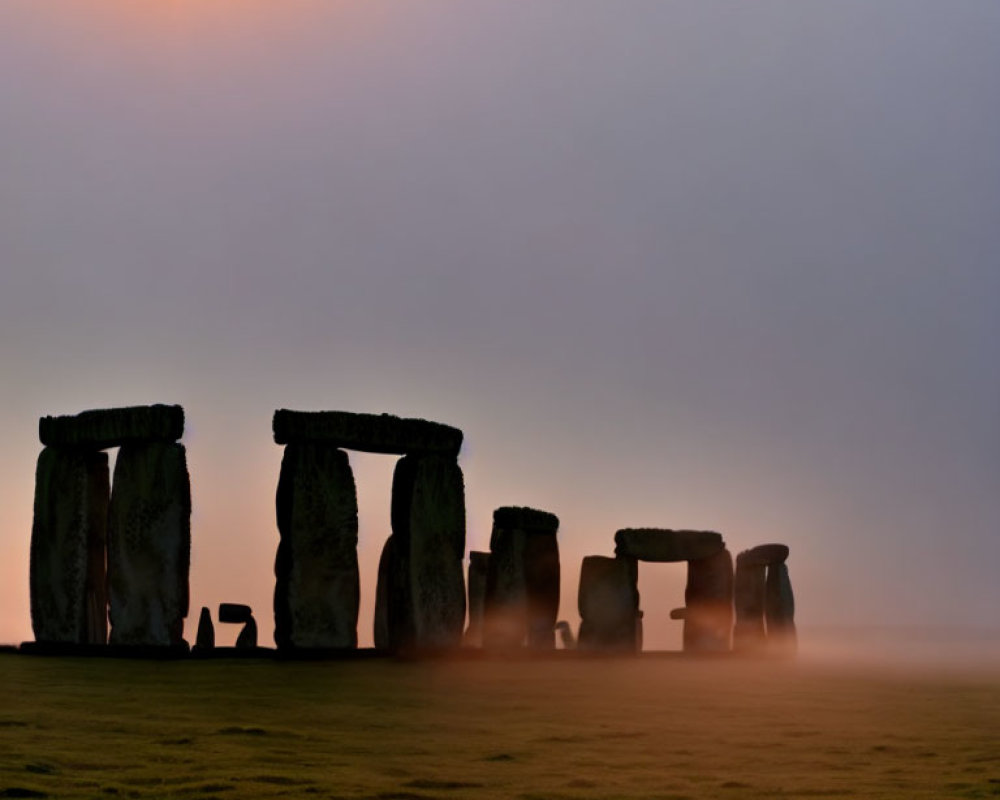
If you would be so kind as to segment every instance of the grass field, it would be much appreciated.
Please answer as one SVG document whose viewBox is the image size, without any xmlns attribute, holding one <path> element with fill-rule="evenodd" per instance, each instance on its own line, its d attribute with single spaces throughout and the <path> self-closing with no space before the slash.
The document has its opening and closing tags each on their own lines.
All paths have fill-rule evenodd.
<svg viewBox="0 0 1000 800">
<path fill-rule="evenodd" d="M 1000 673 L 871 671 L 814 664 L 656 658 L 600 660 L 401 662 L 387 660 L 311 663 L 230 660 L 161 662 L 33 657 L 0 654 L 0 797 L 133 797 L 222 798 L 297 796 L 411 800 L 437 798 L 662 798 L 824 797 L 963 798 L 1000 797 Z"/>
</svg>

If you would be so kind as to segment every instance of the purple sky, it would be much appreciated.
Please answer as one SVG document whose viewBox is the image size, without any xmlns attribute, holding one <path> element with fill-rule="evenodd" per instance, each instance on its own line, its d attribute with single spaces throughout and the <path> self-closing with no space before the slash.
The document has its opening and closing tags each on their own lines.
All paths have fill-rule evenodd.
<svg viewBox="0 0 1000 800">
<path fill-rule="evenodd" d="M 275 407 L 387 412 L 447 422 L 463 429 L 470 549 L 487 549 L 492 509 L 510 503 L 549 509 L 562 519 L 563 618 L 578 622 L 575 597 L 581 557 L 612 552 L 614 530 L 628 525 L 719 529 L 734 552 L 768 540 L 788 543 L 800 624 L 1000 624 L 1000 146 L 1000 5 L 993 1 L 857 0 L 742 3 L 576 0 L 440 2 L 177 0 L 167 3 L 4 0 L 0 17 L 0 642 L 29 639 L 28 554 L 38 416 L 154 401 L 185 405 L 194 503 L 191 638 L 200 605 L 251 602 L 268 644 L 276 530 L 273 504 L 281 449 L 270 438 Z M 362 642 L 369 642 L 376 559 L 387 532 L 392 457 L 353 456 L 361 506 Z M 674 647 L 680 626 L 667 613 L 683 603 L 683 567 L 653 564 L 640 570 L 649 644 Z"/>
</svg>

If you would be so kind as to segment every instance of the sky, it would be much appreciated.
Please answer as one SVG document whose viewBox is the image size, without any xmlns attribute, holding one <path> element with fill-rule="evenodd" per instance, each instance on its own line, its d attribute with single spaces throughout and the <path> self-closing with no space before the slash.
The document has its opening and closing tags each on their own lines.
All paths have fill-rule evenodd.
<svg viewBox="0 0 1000 800">
<path fill-rule="evenodd" d="M 586 554 L 612 555 L 615 530 L 637 526 L 718 530 L 734 553 L 763 542 L 786 542 L 799 626 L 963 626 L 1000 631 L 1000 224 L 1000 5 L 993 0 L 681 1 L 266 0 L 4 0 L 0 16 L 0 643 L 30 640 L 28 561 L 39 416 L 158 401 L 184 405 L 193 500 L 190 641 L 201 605 L 251 603 L 265 644 L 271 643 L 276 484 L 281 455 L 269 429 L 274 408 L 383 412 L 444 422 L 463 429 L 469 549 L 487 550 L 493 508 L 525 504 L 557 513 L 563 572 L 561 617 L 576 625 L 579 564 Z M 370 644 L 377 558 L 389 530 L 390 456 L 352 454 L 360 507 L 361 644 Z M 639 572 L 648 647 L 678 647 L 680 628 L 668 611 L 683 604 L 684 566 L 647 564 Z M 238 633 L 218 626 L 220 644 Z"/>
</svg>

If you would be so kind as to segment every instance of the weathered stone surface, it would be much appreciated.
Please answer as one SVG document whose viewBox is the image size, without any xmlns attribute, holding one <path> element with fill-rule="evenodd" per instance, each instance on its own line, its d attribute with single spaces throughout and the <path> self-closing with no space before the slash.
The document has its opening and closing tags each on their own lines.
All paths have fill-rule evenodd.
<svg viewBox="0 0 1000 800">
<path fill-rule="evenodd" d="M 767 566 L 771 564 L 783 563 L 787 558 L 789 554 L 789 549 L 787 545 L 773 543 L 760 545 L 745 551 L 741 554 L 747 564 L 759 566 Z"/>
<path fill-rule="evenodd" d="M 467 646 L 478 647 L 482 646 L 487 578 L 490 558 L 490 553 L 473 551 L 469 553 L 469 561 L 467 577 L 468 617 L 468 624 L 463 641 Z"/>
<path fill-rule="evenodd" d="M 527 590 L 525 570 L 525 552 L 526 536 L 522 530 L 498 528 L 495 522 L 491 536 L 491 548 L 486 585 L 484 629 L 484 648 L 511 648 L 523 646 L 527 631 Z"/>
<path fill-rule="evenodd" d="M 229 603 L 223 603 L 219 605 L 218 612 L 219 621 L 222 623 L 244 624 L 253 618 L 251 607 L 243 604 Z"/>
<path fill-rule="evenodd" d="M 484 631 L 484 645 L 488 647 L 509 648 L 523 645 L 526 637 L 530 647 L 537 649 L 553 649 L 555 645 L 555 624 L 558 611 L 560 587 L 560 568 L 557 538 L 558 518 L 551 513 L 524 507 L 502 507 L 495 510 L 491 541 L 491 555 L 486 587 L 486 615 Z"/>
<path fill-rule="evenodd" d="M 210 611 L 207 607 L 202 607 L 199 618 L 199 622 L 196 635 L 195 650 L 210 650 L 215 648 L 215 631 Z"/>
<path fill-rule="evenodd" d="M 387 414 L 370 414 L 335 411 L 303 412 L 281 409 L 274 412 L 273 423 L 274 440 L 279 444 L 321 442 L 343 448 L 369 452 L 401 455 L 434 452 L 457 455 L 462 443 L 463 435 L 459 429 L 438 423 L 417 419 L 401 418 Z"/>
<path fill-rule="evenodd" d="M 105 548 L 109 490 L 108 457 L 103 453 L 45 447 L 37 461 L 33 522 L 30 551 L 30 590 L 32 627 L 37 642 L 77 644 L 104 644 L 107 640 L 107 605 L 105 563 Z"/>
<path fill-rule="evenodd" d="M 752 651 L 761 649 L 765 645 L 766 632 L 764 615 L 766 568 L 755 561 L 745 557 L 745 552 L 737 556 L 734 586 L 734 594 L 736 622 L 733 634 L 733 649 L 740 651 Z"/>
<path fill-rule="evenodd" d="M 98 449 L 155 441 L 162 442 L 174 442 L 182 437 L 184 426 L 184 412 L 180 405 L 151 405 L 87 411 L 72 416 L 42 417 L 39 422 L 39 434 L 41 442 L 48 446 L 61 446 Z"/>
<path fill-rule="evenodd" d="M 525 543 L 525 575 L 527 595 L 527 631 L 528 647 L 535 649 L 555 649 L 555 625 L 559 609 L 561 574 L 558 543 L 555 531 L 549 532 L 535 530 L 528 533 Z"/>
<path fill-rule="evenodd" d="M 356 648 L 360 587 L 357 557 L 358 514 L 355 483 L 346 453 L 327 443 L 296 443 L 286 447 L 281 467 L 276 498 L 277 521 L 280 537 L 275 565 L 276 580 L 274 601 L 275 641 L 280 649 Z"/>
<path fill-rule="evenodd" d="M 672 562 L 696 560 L 707 558 L 723 549 L 724 545 L 722 537 L 719 533 L 708 531 L 677 530 L 650 528 L 621 529 L 615 533 L 616 555 L 651 562 Z"/>
<path fill-rule="evenodd" d="M 640 649 L 639 633 L 641 622 L 637 584 L 637 561 L 630 558 L 610 558 L 599 556 L 588 556 L 583 559 L 578 598 L 579 611 L 582 619 L 580 628 L 578 645 L 579 649 L 634 652 Z"/>
<path fill-rule="evenodd" d="M 117 457 L 109 511 L 108 538 L 108 576 L 111 643 L 117 645 L 169 646 L 183 645 L 183 624 L 188 612 L 190 548 L 190 485 L 184 445 L 159 442 L 122 446 Z"/>
<path fill-rule="evenodd" d="M 495 509 L 493 515 L 493 523 L 496 528 L 511 530 L 515 529 L 527 531 L 535 531 L 545 533 L 554 533 L 558 530 L 559 522 L 558 517 L 552 513 L 528 507 L 505 506 Z"/>
<path fill-rule="evenodd" d="M 689 561 L 685 597 L 686 609 L 683 632 L 683 649 L 690 652 L 724 652 L 729 650 L 733 625 L 733 603 L 734 581 L 732 557 L 728 550 L 724 548 L 708 558 Z"/>
<path fill-rule="evenodd" d="M 409 622 L 396 628 L 398 635 L 390 632 L 390 639 L 403 642 L 402 646 L 437 649 L 457 647 L 461 641 L 466 612 L 465 586 L 462 562 L 465 548 L 465 508 L 463 475 L 454 457 L 435 454 L 404 457 L 397 462 L 393 482 L 391 515 L 396 559 L 404 568 L 408 586 Z M 412 630 L 412 638 L 407 642 L 406 629 Z"/>
<path fill-rule="evenodd" d="M 765 592 L 765 615 L 769 651 L 783 651 L 790 654 L 796 650 L 797 636 L 794 621 L 794 598 L 786 563 L 770 564 L 767 569 Z"/>
</svg>

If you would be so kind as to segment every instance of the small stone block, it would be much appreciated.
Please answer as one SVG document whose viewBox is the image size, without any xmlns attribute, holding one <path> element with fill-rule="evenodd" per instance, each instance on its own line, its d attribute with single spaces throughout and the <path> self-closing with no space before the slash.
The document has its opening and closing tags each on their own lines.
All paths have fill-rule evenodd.
<svg viewBox="0 0 1000 800">
<path fill-rule="evenodd" d="M 681 608 L 675 608 L 670 611 L 669 616 L 671 620 L 686 620 L 688 610 L 685 606 Z"/>
<path fill-rule="evenodd" d="M 252 608 L 246 605 L 233 603 L 221 603 L 218 609 L 218 615 L 220 623 L 227 623 L 244 624 L 248 622 L 252 619 Z"/>
<path fill-rule="evenodd" d="M 74 416 L 42 417 L 39 421 L 39 434 L 41 442 L 46 445 L 98 449 L 148 442 L 174 442 L 181 438 L 184 428 L 184 411 L 180 405 L 161 405 L 156 405 L 85 411 Z"/>
<path fill-rule="evenodd" d="M 198 650 L 210 650 L 215 648 L 215 633 L 210 610 L 206 607 L 202 607 L 199 618 L 199 621 L 194 648 Z"/>
<path fill-rule="evenodd" d="M 617 531 L 615 535 L 615 552 L 617 556 L 634 558 L 642 561 L 653 562 L 672 562 L 700 560 L 711 556 L 723 549 L 724 545 L 721 534 L 710 531 L 678 530 L 651 528 L 630 528 Z"/>
<path fill-rule="evenodd" d="M 463 440 L 462 431 L 451 426 L 419 419 L 402 418 L 387 414 L 370 414 L 335 411 L 304 412 L 281 409 L 274 412 L 273 423 L 274 441 L 279 444 L 310 442 L 322 442 L 341 448 L 368 452 L 400 455 L 437 452 L 457 455 Z"/>
</svg>

